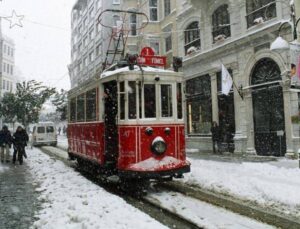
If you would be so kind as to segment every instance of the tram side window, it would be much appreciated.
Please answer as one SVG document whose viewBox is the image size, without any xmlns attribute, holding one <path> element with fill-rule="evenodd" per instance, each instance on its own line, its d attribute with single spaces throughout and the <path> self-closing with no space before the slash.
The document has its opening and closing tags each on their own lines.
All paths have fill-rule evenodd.
<svg viewBox="0 0 300 229">
<path fill-rule="evenodd" d="M 69 115 L 70 119 L 70 122 L 75 122 L 76 120 L 76 98 L 72 98 L 70 102 L 70 117 Z"/>
<path fill-rule="evenodd" d="M 181 83 L 177 83 L 177 109 L 178 115 L 177 113 L 178 119 L 182 119 L 183 117 L 182 98 L 182 85 Z"/>
<path fill-rule="evenodd" d="M 155 85 L 153 84 L 145 84 L 144 87 L 144 104 L 145 114 L 145 118 L 155 118 L 156 116 L 156 98 Z"/>
<path fill-rule="evenodd" d="M 92 89 L 86 93 L 86 121 L 96 121 L 97 107 L 97 96 L 96 89 Z"/>
<path fill-rule="evenodd" d="M 137 118 L 136 113 L 137 115 L 136 102 L 136 82 L 134 81 L 129 81 L 128 84 L 128 110 L 129 114 L 128 115 L 128 119 L 135 119 Z"/>
<path fill-rule="evenodd" d="M 85 121 L 85 96 L 84 94 L 77 96 L 77 122 L 80 122 Z"/>
<path fill-rule="evenodd" d="M 125 119 L 125 82 L 120 82 L 120 119 L 123 120 Z"/>
<path fill-rule="evenodd" d="M 172 85 L 161 85 L 161 107 L 162 117 L 171 117 L 173 116 L 172 101 Z"/>
</svg>

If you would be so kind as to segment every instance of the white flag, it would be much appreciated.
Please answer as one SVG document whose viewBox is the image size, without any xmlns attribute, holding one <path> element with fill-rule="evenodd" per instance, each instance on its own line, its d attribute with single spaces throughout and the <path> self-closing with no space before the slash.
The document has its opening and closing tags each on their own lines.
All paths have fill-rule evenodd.
<svg viewBox="0 0 300 229">
<path fill-rule="evenodd" d="M 233 83 L 232 77 L 231 76 L 228 71 L 222 63 L 222 94 L 228 95 L 232 87 Z"/>
</svg>

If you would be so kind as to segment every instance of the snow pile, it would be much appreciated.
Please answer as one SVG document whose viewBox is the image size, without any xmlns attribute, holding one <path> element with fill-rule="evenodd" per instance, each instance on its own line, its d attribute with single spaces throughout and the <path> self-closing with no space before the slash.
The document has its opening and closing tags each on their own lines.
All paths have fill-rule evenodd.
<svg viewBox="0 0 300 229">
<path fill-rule="evenodd" d="M 128 204 L 122 199 L 105 191 L 100 187 L 92 183 L 70 168 L 65 166 L 62 162 L 53 160 L 48 156 L 42 153 L 38 150 L 34 149 L 28 162 L 32 175 L 36 182 L 40 183 L 40 187 L 35 190 L 41 194 L 39 198 L 42 203 L 42 209 L 38 212 L 37 216 L 39 220 L 35 222 L 33 228 L 62 228 L 66 229 L 71 228 L 83 228 L 87 229 L 106 228 L 122 229 L 129 228 L 166 228 L 153 219 Z"/>
<path fill-rule="evenodd" d="M 183 162 L 173 157 L 167 156 L 163 157 L 165 158 L 159 159 L 159 160 L 152 157 L 138 163 L 131 166 L 130 165 L 130 169 L 136 170 L 147 171 L 155 171 L 159 169 L 170 167 L 173 167 Z"/>
<path fill-rule="evenodd" d="M 190 184 L 196 185 L 215 191 L 239 197 L 240 198 L 256 202 L 268 207 L 275 206 L 280 210 L 289 213 L 289 211 L 297 216 L 300 216 L 300 197 L 299 193 L 300 189 L 300 169 L 279 167 L 265 163 L 231 163 L 203 160 L 190 159 L 192 167 L 192 172 L 185 175 L 183 182 Z"/>
<path fill-rule="evenodd" d="M 68 141 L 67 136 L 63 135 L 58 135 L 57 138 L 58 136 L 57 141 L 57 145 L 62 148 L 66 150 L 68 149 Z"/>
</svg>

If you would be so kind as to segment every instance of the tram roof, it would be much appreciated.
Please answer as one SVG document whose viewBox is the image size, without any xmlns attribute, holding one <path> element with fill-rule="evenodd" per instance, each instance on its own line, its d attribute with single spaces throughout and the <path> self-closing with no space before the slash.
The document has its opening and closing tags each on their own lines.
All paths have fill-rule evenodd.
<svg viewBox="0 0 300 229">
<path fill-rule="evenodd" d="M 101 78 L 105 78 L 109 76 L 122 73 L 126 73 L 131 72 L 129 73 L 137 72 L 135 73 L 141 72 L 141 71 L 140 67 L 136 66 L 134 66 L 134 70 L 129 70 L 129 67 L 118 68 L 118 69 L 110 71 L 103 72 L 101 75 Z M 148 66 L 146 67 L 142 67 L 144 73 L 155 73 L 172 74 L 178 74 L 178 72 L 176 72 L 169 70 L 162 69 L 150 67 Z"/>
</svg>

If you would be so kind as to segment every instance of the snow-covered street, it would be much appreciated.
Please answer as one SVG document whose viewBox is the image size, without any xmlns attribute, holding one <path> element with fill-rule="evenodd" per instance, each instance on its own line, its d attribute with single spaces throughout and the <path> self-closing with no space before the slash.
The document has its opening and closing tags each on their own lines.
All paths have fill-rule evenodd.
<svg viewBox="0 0 300 229">
<path fill-rule="evenodd" d="M 99 228 L 167 228 L 147 215 L 128 204 L 120 198 L 105 191 L 105 190 L 89 181 L 71 168 L 69 168 L 61 162 L 54 159 L 42 153 L 37 149 L 33 149 L 28 152 L 30 155 L 30 160 L 27 162 L 30 168 L 32 175 L 40 187 L 35 190 L 40 193 L 39 199 L 42 203 L 42 208 L 36 215 L 39 219 L 35 222 L 33 228 L 45 228 L 49 229 L 54 228 L 91 228 L 89 229 Z"/>
</svg>

